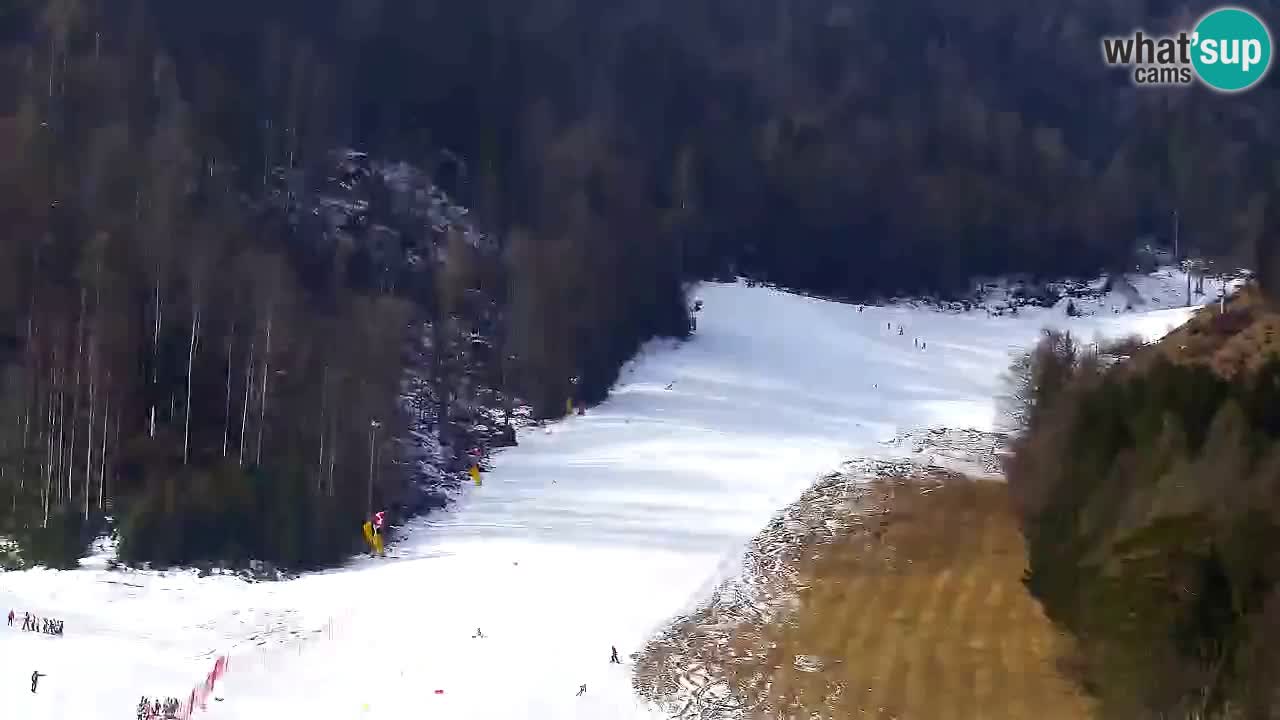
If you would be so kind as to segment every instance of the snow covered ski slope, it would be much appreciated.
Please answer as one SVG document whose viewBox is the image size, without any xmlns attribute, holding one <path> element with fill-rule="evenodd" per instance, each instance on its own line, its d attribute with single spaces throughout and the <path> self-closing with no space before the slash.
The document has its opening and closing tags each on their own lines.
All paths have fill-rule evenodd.
<svg viewBox="0 0 1280 720">
<path fill-rule="evenodd" d="M 1186 319 L 1186 309 L 1067 318 L 1061 310 L 1024 310 L 1016 317 L 948 313 L 915 307 L 859 308 L 742 285 L 710 284 L 698 291 L 705 304 L 695 337 L 687 343 L 654 342 L 626 368 L 612 398 L 586 415 L 521 435 L 520 445 L 498 456 L 482 487 L 469 487 L 454 509 L 417 524 L 386 560 L 355 560 L 347 567 L 286 582 L 251 584 L 227 577 L 107 570 L 101 557 L 72 572 L 38 570 L 0 575 L 0 613 L 12 608 L 66 621 L 61 639 L 0 626 L 0 717 L 28 720 L 104 720 L 131 717 L 141 695 L 185 698 L 223 652 L 231 656 L 230 673 L 200 716 L 216 720 L 391 718 L 602 720 L 654 717 L 632 697 L 627 657 L 670 617 L 693 606 L 730 573 L 746 540 L 820 475 L 848 459 L 896 452 L 881 444 L 901 431 L 927 426 L 991 428 L 1001 379 L 1013 350 L 1030 345 L 1045 324 L 1067 327 L 1087 339 L 1138 332 L 1154 339 Z M 45 674 L 35 695 L 28 686 L 34 670 Z M 610 646 L 617 646 L 624 663 L 609 664 Z"/>
</svg>

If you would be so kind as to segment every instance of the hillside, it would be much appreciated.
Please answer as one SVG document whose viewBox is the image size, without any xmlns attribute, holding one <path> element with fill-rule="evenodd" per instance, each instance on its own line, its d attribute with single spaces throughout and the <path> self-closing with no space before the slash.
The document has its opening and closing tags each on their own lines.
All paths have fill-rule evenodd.
<svg viewBox="0 0 1280 720">
<path fill-rule="evenodd" d="M 1225 381 L 1257 373 L 1274 356 L 1280 355 L 1280 310 L 1263 296 L 1257 287 L 1252 286 L 1233 296 L 1223 307 L 1215 305 L 1205 309 L 1159 344 L 1156 352 L 1178 364 L 1206 366 Z"/>
<path fill-rule="evenodd" d="M 751 537 L 823 475 L 851 460 L 920 460 L 925 445 L 941 464 L 955 463 L 982 432 L 931 433 L 930 428 L 993 430 L 1002 369 L 1013 352 L 1034 342 L 1042 326 L 1065 324 L 1084 334 L 1160 336 L 1185 320 L 1186 310 L 1071 317 L 1053 309 L 1029 308 L 1012 318 L 907 306 L 861 308 L 739 284 L 704 284 L 697 332 L 685 343 L 654 341 L 625 370 L 610 399 L 581 416 L 519 431 L 519 445 L 495 454 L 481 485 L 459 488 L 455 507 L 411 524 L 384 560 L 356 559 L 339 569 L 280 582 L 248 583 L 231 576 L 109 568 L 106 549 L 72 571 L 37 570 L 0 574 L 0 604 L 66 620 L 66 634 L 59 638 L 1 628 L 0 701 L 28 720 L 106 720 L 131 711 L 140 695 L 185 697 L 220 655 L 231 657 L 231 670 L 203 718 L 234 720 L 280 716 L 398 718 L 420 713 L 467 719 L 651 718 L 658 712 L 633 694 L 630 657 L 670 618 L 700 606 L 721 583 L 740 576 Z M 36 667 L 48 674 L 36 696 L 23 683 Z M 622 668 L 608 664 L 610 645 L 627 660 Z"/>
<path fill-rule="evenodd" d="M 1086 346 L 1061 335 L 1045 339 L 1035 353 L 1026 379 L 1034 383 L 1032 406 L 1008 469 L 1011 490 L 1018 502 L 1030 548 L 1029 584 L 1053 619 L 1080 638 L 1088 661 L 1088 687 L 1099 698 L 1102 718 L 1194 717 L 1273 718 L 1280 709 L 1275 693 L 1280 665 L 1273 651 L 1277 641 L 1280 570 L 1272 551 L 1280 537 L 1277 461 L 1280 457 L 1280 357 L 1275 342 L 1277 310 L 1250 286 L 1221 308 L 1209 305 L 1155 346 L 1137 349 L 1126 362 L 1099 364 Z"/>
<path fill-rule="evenodd" d="M 1272 163 L 1280 138 L 1263 119 L 1280 113 L 1274 76 L 1228 103 L 1202 88 L 1135 88 L 1097 61 L 1097 37 L 1134 27 L 1179 28 L 1196 8 L 1090 0 L 996 3 L 741 0 L 475 0 L 335 0 L 209 3 L 192 0 L 9 0 L 0 7 L 0 174 L 0 495 L 0 529 L 51 563 L 69 563 L 107 525 L 127 536 L 121 552 L 134 562 L 238 564 L 252 557 L 295 568 L 332 563 L 359 545 L 348 531 L 379 505 L 398 506 L 413 487 L 397 445 L 413 423 L 493 428 L 471 409 L 501 407 L 504 419 L 522 401 L 541 419 L 602 400 L 643 342 L 689 333 L 687 286 L 702 279 L 739 277 L 856 303 L 889 296 L 969 301 L 974 277 L 1020 273 L 1042 288 L 1046 278 L 1114 273 L 1163 258 L 1220 260 L 1274 277 Z M 405 377 L 415 372 L 433 387 L 409 419 L 400 400 Z M 429 329 L 429 369 L 407 367 Z M 1117 310 L 1142 289 L 1105 288 Z M 489 430 L 443 444 L 469 445 Z M 874 68 L 898 68 L 892 82 Z"/>
</svg>

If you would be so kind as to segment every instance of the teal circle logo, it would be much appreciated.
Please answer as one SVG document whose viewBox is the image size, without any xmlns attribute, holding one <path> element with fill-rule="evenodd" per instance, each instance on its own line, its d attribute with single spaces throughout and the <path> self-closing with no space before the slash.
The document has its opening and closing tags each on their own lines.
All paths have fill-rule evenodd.
<svg viewBox="0 0 1280 720">
<path fill-rule="evenodd" d="M 1233 7 L 1224 7 L 1212 11 L 1203 17 L 1195 27 L 1192 38 L 1192 63 L 1200 79 L 1210 88 L 1223 92 L 1236 92 L 1246 90 L 1260 81 L 1269 69 L 1272 53 L 1271 35 L 1265 24 L 1253 12 Z"/>
</svg>

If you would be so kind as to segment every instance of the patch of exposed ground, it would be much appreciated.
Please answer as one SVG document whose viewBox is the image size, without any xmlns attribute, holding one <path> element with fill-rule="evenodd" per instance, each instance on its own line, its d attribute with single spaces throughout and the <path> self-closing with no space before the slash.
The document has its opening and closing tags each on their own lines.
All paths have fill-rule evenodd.
<svg viewBox="0 0 1280 720">
<path fill-rule="evenodd" d="M 924 462 L 861 462 L 824 479 L 778 517 L 754 541 L 745 558 L 742 578 L 723 585 L 703 608 L 670 624 L 637 658 L 636 690 L 678 718 L 919 718 L 923 720 L 1025 718 L 1072 720 L 1091 717 L 1091 706 L 1069 676 L 1070 641 L 1055 630 L 1020 582 L 1026 566 L 1023 542 L 1003 483 L 972 480 L 932 462 L 939 458 L 983 467 L 994 462 L 995 438 L 934 432 L 943 449 L 931 448 L 927 433 L 901 438 Z M 983 451 L 972 455 L 950 452 L 957 444 Z"/>
<path fill-rule="evenodd" d="M 1161 342 L 1155 345 L 1152 353 L 1161 355 L 1177 363 L 1207 365 L 1222 378 L 1230 379 L 1242 372 L 1255 372 L 1269 359 L 1280 354 L 1280 314 L 1274 304 L 1265 300 L 1256 286 L 1246 286 L 1223 306 L 1209 305 L 1197 313 L 1188 323 L 1172 332 Z M 1144 365 L 1140 364 L 1134 368 L 1140 370 Z"/>
</svg>

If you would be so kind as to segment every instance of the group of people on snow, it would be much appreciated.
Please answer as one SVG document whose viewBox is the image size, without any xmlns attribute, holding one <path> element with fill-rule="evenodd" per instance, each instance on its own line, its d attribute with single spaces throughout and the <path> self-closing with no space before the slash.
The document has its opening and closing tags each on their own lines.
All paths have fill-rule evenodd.
<svg viewBox="0 0 1280 720">
<path fill-rule="evenodd" d="M 170 697 L 163 700 L 150 698 L 143 696 L 138 704 L 136 715 L 137 720 L 171 720 L 178 717 L 181 706 L 181 702 L 176 698 Z"/>
<path fill-rule="evenodd" d="M 918 338 L 913 338 L 913 346 L 920 350 L 927 350 L 927 342 L 924 341 Z M 905 336 L 905 327 L 901 325 L 897 325 L 897 336 Z M 892 331 L 893 327 L 893 322 L 886 322 L 886 329 Z"/>
<path fill-rule="evenodd" d="M 28 612 L 23 614 L 21 629 L 25 631 L 37 631 L 56 636 L 62 636 L 64 626 L 63 621 L 49 618 L 40 618 Z M 15 626 L 16 611 L 10 610 L 7 619 L 9 627 Z"/>
</svg>

